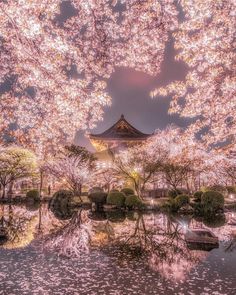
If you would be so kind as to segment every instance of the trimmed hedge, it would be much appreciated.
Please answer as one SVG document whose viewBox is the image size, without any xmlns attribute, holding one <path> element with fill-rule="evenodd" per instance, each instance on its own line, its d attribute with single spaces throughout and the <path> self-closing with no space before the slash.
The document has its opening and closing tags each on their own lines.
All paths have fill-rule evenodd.
<svg viewBox="0 0 236 295">
<path fill-rule="evenodd" d="M 96 192 L 89 194 L 89 196 L 88 197 L 91 202 L 97 204 L 104 204 L 106 203 L 107 195 L 106 193 L 102 192 Z"/>
<path fill-rule="evenodd" d="M 112 205 L 114 205 L 118 207 L 123 207 L 125 204 L 125 195 L 121 192 L 110 192 L 107 197 L 107 201 L 106 199 L 107 204 Z"/>
<path fill-rule="evenodd" d="M 26 193 L 26 198 L 34 199 L 36 201 L 40 200 L 40 194 L 38 190 L 34 189 L 29 191 Z"/>
<path fill-rule="evenodd" d="M 177 196 L 182 194 L 182 191 L 178 189 L 174 190 L 174 189 L 170 190 L 168 192 L 168 197 L 172 198 L 176 198 Z"/>
<path fill-rule="evenodd" d="M 88 192 L 88 195 L 90 195 L 94 193 L 98 193 L 103 192 L 105 191 L 100 187 L 95 187 L 91 188 Z"/>
<path fill-rule="evenodd" d="M 203 193 L 202 191 L 196 191 L 193 196 L 194 196 L 194 200 L 197 202 L 201 202 L 201 197 Z"/>
<path fill-rule="evenodd" d="M 209 191 L 213 191 L 221 193 L 222 195 L 226 195 L 227 194 L 227 190 L 225 186 L 219 185 L 212 185 L 214 186 L 210 186 L 205 188 L 205 192 Z"/>
<path fill-rule="evenodd" d="M 201 203 L 205 214 L 206 213 L 214 213 L 220 210 L 223 210 L 224 206 L 224 197 L 221 193 L 214 191 L 207 191 L 202 195 L 201 199 Z"/>
<path fill-rule="evenodd" d="M 166 203 L 165 202 L 162 206 L 163 209 L 168 211 L 169 212 L 175 213 L 180 209 L 178 205 L 177 207 L 177 205 L 174 198 L 169 198 L 169 199 Z"/>
<path fill-rule="evenodd" d="M 175 199 L 175 200 L 177 207 L 181 208 L 182 207 L 188 204 L 189 204 L 190 200 L 189 196 L 184 194 L 180 195 L 178 195 Z"/>
<path fill-rule="evenodd" d="M 179 195 L 175 198 L 169 198 L 169 199 L 162 207 L 166 210 L 173 213 L 177 213 L 181 207 L 182 207 L 190 203 L 190 197 L 188 195 L 182 194 L 180 195 Z"/>
<path fill-rule="evenodd" d="M 133 189 L 129 188 L 124 188 L 120 191 L 123 193 L 127 196 L 132 195 L 134 195 L 135 194 Z"/>
<path fill-rule="evenodd" d="M 138 196 L 134 195 L 128 195 L 127 197 L 126 195 L 125 202 L 125 206 L 129 208 L 130 209 L 138 208 L 142 207 L 142 202 L 139 198 Z"/>
</svg>

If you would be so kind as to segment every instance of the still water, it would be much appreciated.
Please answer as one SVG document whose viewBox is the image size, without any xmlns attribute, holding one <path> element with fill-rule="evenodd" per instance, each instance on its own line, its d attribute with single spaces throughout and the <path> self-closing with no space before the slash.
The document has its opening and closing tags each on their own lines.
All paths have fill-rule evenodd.
<svg viewBox="0 0 236 295">
<path fill-rule="evenodd" d="M 230 223 L 235 213 L 229 212 L 216 220 L 197 220 L 188 216 L 169 216 L 159 213 L 142 214 L 117 212 L 103 213 L 93 213 L 88 210 L 79 210 L 65 214 L 49 211 L 46 203 L 40 209 L 36 208 L 4 205 L 0 205 L 0 295 L 39 295 L 57 295 L 68 294 L 73 295 L 112 294 L 116 295 L 149 294 L 236 294 L 236 226 Z M 184 233 L 195 228 L 208 228 L 220 239 L 219 247 L 208 251 L 201 249 L 190 250 L 187 246 L 184 237 Z"/>
</svg>

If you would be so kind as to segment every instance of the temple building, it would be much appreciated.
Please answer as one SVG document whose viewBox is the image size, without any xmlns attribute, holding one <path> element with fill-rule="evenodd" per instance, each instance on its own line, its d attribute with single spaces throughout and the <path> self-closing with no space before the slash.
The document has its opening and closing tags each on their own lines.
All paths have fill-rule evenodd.
<svg viewBox="0 0 236 295">
<path fill-rule="evenodd" d="M 133 145 L 142 143 L 148 139 L 153 134 L 145 134 L 140 131 L 134 127 L 125 119 L 124 115 L 121 115 L 120 119 L 111 127 L 105 131 L 99 134 L 89 134 L 89 138 L 96 151 L 99 152 L 111 149 L 120 149 L 128 147 Z"/>
<path fill-rule="evenodd" d="M 110 167 L 111 162 L 111 156 L 109 153 L 110 149 L 114 152 L 118 151 L 137 144 L 141 144 L 147 140 L 153 134 L 147 134 L 143 133 L 130 124 L 125 118 L 124 115 L 121 115 L 120 119 L 112 126 L 108 129 L 100 134 L 89 134 L 89 138 L 93 146 L 96 150 L 95 156 L 98 158 L 98 166 L 102 168 Z"/>
</svg>

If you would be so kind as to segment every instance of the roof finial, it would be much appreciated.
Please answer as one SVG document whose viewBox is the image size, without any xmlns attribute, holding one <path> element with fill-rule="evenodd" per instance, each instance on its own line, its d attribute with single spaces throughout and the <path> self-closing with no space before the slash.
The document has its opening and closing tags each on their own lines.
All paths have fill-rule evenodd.
<svg viewBox="0 0 236 295">
<path fill-rule="evenodd" d="M 122 114 L 121 117 L 121 119 L 124 119 L 124 114 Z"/>
</svg>

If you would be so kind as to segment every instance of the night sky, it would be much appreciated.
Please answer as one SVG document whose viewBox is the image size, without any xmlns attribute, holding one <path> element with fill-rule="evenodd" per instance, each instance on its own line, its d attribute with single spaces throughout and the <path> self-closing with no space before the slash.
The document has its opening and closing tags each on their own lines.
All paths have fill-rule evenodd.
<svg viewBox="0 0 236 295">
<path fill-rule="evenodd" d="M 181 127 L 187 126 L 190 120 L 181 118 L 177 115 L 168 115 L 168 109 L 171 97 L 156 97 L 152 99 L 149 94 L 156 86 L 165 85 L 170 82 L 176 80 L 183 80 L 187 72 L 187 68 L 185 64 L 174 60 L 175 52 L 172 39 L 166 45 L 165 55 L 160 74 L 155 77 L 152 77 L 144 73 L 125 68 L 117 68 L 116 70 L 108 81 L 107 91 L 112 98 L 112 106 L 104 108 L 104 120 L 98 123 L 96 128 L 92 130 L 88 130 L 88 133 L 99 133 L 104 131 L 111 126 L 120 118 L 121 114 L 124 114 L 126 119 L 138 129 L 145 133 L 152 133 L 158 128 L 163 129 L 169 124 L 173 123 Z M 75 12 L 69 4 L 69 2 L 64 2 L 62 6 L 61 13 L 58 17 L 58 20 L 63 23 L 66 19 L 75 13 Z M 75 143 L 86 147 L 92 149 L 89 139 L 85 137 L 83 132 L 78 132 L 75 137 Z M 5 84 L 5 85 L 0 86 L 0 94 L 8 89 L 9 85 Z"/>
<path fill-rule="evenodd" d="M 153 133 L 157 128 L 164 129 L 169 124 L 173 123 L 181 127 L 187 126 L 190 120 L 181 118 L 177 115 L 169 115 L 168 110 L 170 101 L 170 97 L 159 97 L 151 98 L 149 94 L 156 86 L 165 85 L 174 80 L 183 80 L 187 72 L 187 68 L 185 64 L 174 60 L 175 51 L 173 46 L 173 42 L 171 39 L 166 47 L 165 54 L 165 58 L 163 62 L 160 74 L 155 77 L 150 76 L 140 72 L 137 72 L 131 69 L 119 68 L 116 70 L 108 81 L 108 92 L 112 99 L 112 106 L 104 109 L 105 112 L 103 121 L 97 123 L 97 127 L 90 132 L 93 133 L 99 133 L 104 131 L 111 126 L 120 118 L 121 114 L 124 114 L 126 119 L 138 129 L 145 133 Z M 82 132 L 78 132 L 76 136 L 76 143 L 87 147 L 90 149 L 91 145 L 88 138 L 85 138 Z"/>
</svg>

